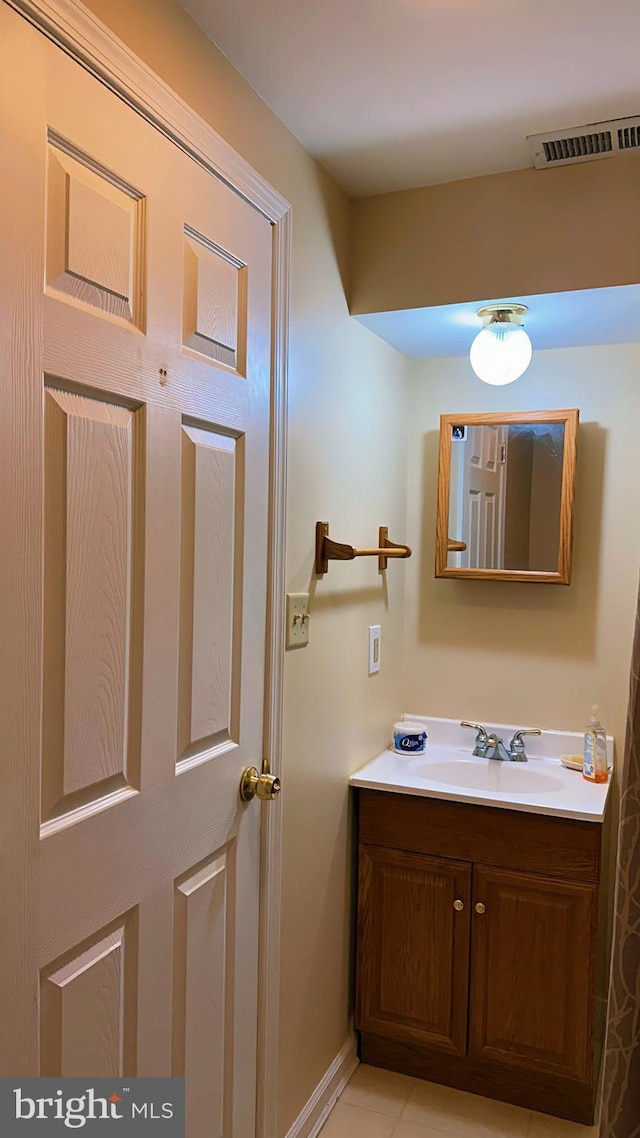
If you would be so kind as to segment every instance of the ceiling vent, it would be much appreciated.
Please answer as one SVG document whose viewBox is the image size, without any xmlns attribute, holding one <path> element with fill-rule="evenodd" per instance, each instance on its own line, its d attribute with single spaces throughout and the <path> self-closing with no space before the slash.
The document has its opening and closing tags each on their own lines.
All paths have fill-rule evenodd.
<svg viewBox="0 0 640 1138">
<path fill-rule="evenodd" d="M 538 169 L 566 165 L 614 156 L 631 151 L 640 149 L 640 116 L 626 118 L 591 124 L 566 130 L 528 136 L 528 141 L 534 166 Z"/>
</svg>

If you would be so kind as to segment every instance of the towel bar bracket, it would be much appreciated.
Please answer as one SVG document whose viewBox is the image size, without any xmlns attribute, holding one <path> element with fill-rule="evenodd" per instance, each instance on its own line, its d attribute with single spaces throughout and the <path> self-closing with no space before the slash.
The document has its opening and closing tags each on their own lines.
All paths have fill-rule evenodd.
<svg viewBox="0 0 640 1138">
<path fill-rule="evenodd" d="M 389 558 L 409 558 L 412 552 L 410 547 L 392 542 L 388 537 L 388 527 L 382 525 L 379 529 L 378 547 L 358 549 L 349 544 L 336 542 L 329 537 L 329 523 L 318 521 L 316 525 L 316 546 L 315 569 L 316 575 L 321 576 L 327 573 L 330 560 L 352 560 L 358 557 L 377 556 L 379 571 L 386 570 Z"/>
</svg>

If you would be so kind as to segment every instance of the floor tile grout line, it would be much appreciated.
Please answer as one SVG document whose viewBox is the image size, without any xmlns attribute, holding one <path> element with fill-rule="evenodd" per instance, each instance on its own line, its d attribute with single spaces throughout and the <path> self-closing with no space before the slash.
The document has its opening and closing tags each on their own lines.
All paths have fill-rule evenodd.
<svg viewBox="0 0 640 1138">
<path fill-rule="evenodd" d="M 373 1113 L 386 1118 L 394 1120 L 398 1124 L 402 1118 L 402 1114 L 398 1115 L 393 1115 L 370 1106 L 366 1106 L 359 1103 L 353 1103 L 343 1100 L 341 1095 L 336 1101 L 334 1108 L 339 1103 L 357 1110 L 361 1110 L 369 1113 Z"/>
<path fill-rule="evenodd" d="M 336 1105 L 340 1101 L 342 1106 L 346 1106 L 369 1113 L 378 1115 L 378 1116 L 398 1123 L 403 1120 L 402 1115 L 394 1115 L 369 1107 L 337 1100 Z"/>
<path fill-rule="evenodd" d="M 377 1093 L 384 1094 L 384 1091 L 376 1092 L 377 1091 L 370 1092 L 365 1088 L 363 1088 L 356 1084 L 349 1081 L 342 1092 L 342 1095 L 351 1088 L 357 1091 L 363 1091 L 363 1093 Z M 417 1083 L 422 1081 L 411 1078 L 411 1084 L 407 1092 L 407 1097 L 409 1097 L 415 1088 Z"/>
<path fill-rule="evenodd" d="M 351 1103 L 338 1099 L 335 1105 L 339 1102 L 343 1105 L 350 1107 L 353 1109 L 360 1110 L 379 1115 L 379 1116 L 399 1122 L 402 1120 L 402 1115 L 389 1114 L 388 1112 L 381 1111 L 369 1106 L 365 1106 L 358 1104 Z"/>
<path fill-rule="evenodd" d="M 448 1130 L 444 1131 L 430 1124 L 414 1123 L 410 1123 L 410 1124 L 420 1129 L 425 1131 L 425 1133 L 442 1135 L 445 1138 L 460 1138 L 452 1131 Z M 409 1123 L 409 1120 L 399 1120 L 398 1124 L 391 1134 L 390 1138 L 397 1138 L 398 1127 L 401 1122 Z"/>
<path fill-rule="evenodd" d="M 398 1123 L 408 1102 L 414 1087 L 412 1086 L 406 1098 L 402 1104 L 399 1115 L 393 1115 L 386 1111 L 380 1110 L 375 1107 L 358 1103 L 349 1102 L 343 1098 L 344 1093 L 349 1089 L 349 1082 L 339 1097 L 336 1101 L 341 1102 L 345 1105 L 354 1107 L 376 1113 L 388 1118 L 395 1118 Z M 417 1080 L 413 1079 L 412 1082 L 415 1086 Z M 360 1088 L 354 1086 L 354 1090 L 358 1091 Z"/>
</svg>

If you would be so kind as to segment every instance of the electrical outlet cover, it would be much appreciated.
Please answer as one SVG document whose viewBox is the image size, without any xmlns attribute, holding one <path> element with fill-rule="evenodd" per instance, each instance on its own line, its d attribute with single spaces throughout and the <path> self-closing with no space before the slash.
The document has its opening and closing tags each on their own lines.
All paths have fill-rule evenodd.
<svg viewBox="0 0 640 1138">
<path fill-rule="evenodd" d="M 371 675 L 380 671 L 381 625 L 369 626 L 369 643 L 368 674 Z"/>
</svg>

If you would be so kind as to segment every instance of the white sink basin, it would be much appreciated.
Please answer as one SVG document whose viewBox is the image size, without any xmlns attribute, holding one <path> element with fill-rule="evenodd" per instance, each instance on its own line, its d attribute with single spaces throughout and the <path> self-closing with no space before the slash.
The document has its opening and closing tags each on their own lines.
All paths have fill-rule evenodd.
<svg viewBox="0 0 640 1138">
<path fill-rule="evenodd" d="M 424 724 L 428 737 L 426 753 L 409 757 L 387 749 L 350 776 L 351 785 L 358 788 L 486 806 L 496 809 L 514 810 L 602 823 L 610 784 L 593 784 L 584 779 L 580 771 L 565 769 L 560 760 L 562 755 L 578 753 L 583 746 L 582 732 L 543 731 L 542 736 L 527 737 L 528 762 L 523 763 L 480 758 L 472 755 L 473 735 L 456 720 L 425 716 L 404 716 Z M 502 724 L 491 721 L 484 724 L 488 732 L 506 740 L 510 739 L 518 728 L 512 724 Z M 610 765 L 613 760 L 613 738 L 607 737 Z"/>
<path fill-rule="evenodd" d="M 428 779 L 432 782 L 462 789 L 481 790 L 492 792 L 550 794 L 559 792 L 565 789 L 565 783 L 554 775 L 532 768 L 526 763 L 517 763 L 495 760 L 472 760 L 457 758 L 443 761 L 414 760 L 410 762 L 411 771 L 415 776 Z"/>
</svg>

